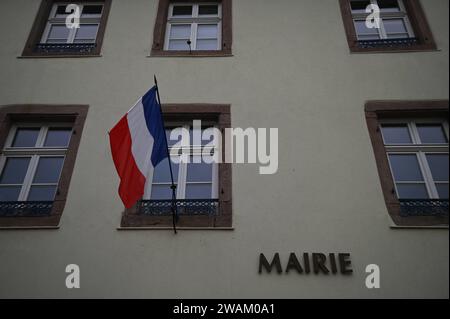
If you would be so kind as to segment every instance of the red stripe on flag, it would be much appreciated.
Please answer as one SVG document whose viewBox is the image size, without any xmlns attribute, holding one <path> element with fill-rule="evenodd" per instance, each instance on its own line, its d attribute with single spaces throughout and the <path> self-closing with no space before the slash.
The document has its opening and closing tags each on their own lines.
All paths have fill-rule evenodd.
<svg viewBox="0 0 450 319">
<path fill-rule="evenodd" d="M 115 166 L 121 180 L 119 188 L 119 194 L 126 208 L 130 208 L 143 196 L 146 179 L 139 170 L 134 159 L 131 148 L 132 142 L 126 114 L 109 133 L 111 150 Z"/>
</svg>

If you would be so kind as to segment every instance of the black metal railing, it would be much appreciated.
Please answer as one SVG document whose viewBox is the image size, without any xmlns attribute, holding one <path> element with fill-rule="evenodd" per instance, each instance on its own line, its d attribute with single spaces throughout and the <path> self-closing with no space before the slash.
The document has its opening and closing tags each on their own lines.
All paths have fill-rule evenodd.
<svg viewBox="0 0 450 319">
<path fill-rule="evenodd" d="M 407 47 L 412 46 L 418 44 L 418 39 L 416 38 L 399 38 L 395 39 L 389 39 L 367 40 L 358 40 L 357 42 L 359 47 L 362 48 L 380 48 L 401 47 Z"/>
<path fill-rule="evenodd" d="M 72 44 L 68 43 L 54 44 L 44 44 L 40 43 L 36 45 L 34 51 L 37 53 L 73 53 L 88 54 L 94 51 L 96 47 L 96 43 L 80 43 Z"/>
<path fill-rule="evenodd" d="M 439 216 L 444 217 L 449 215 L 449 200 L 437 199 L 400 199 L 400 214 L 405 217 L 412 216 Z"/>
<path fill-rule="evenodd" d="M 176 200 L 177 213 L 181 216 L 186 215 L 200 215 L 217 216 L 219 213 L 219 203 L 218 199 L 182 199 Z M 138 203 L 137 211 L 138 209 L 138 214 L 154 216 L 172 216 L 172 200 L 143 200 Z"/>
<path fill-rule="evenodd" d="M 4 202 L 0 202 L 0 216 L 5 217 L 35 217 L 46 216 L 50 215 L 53 205 L 53 201 L 6 201 Z"/>
</svg>

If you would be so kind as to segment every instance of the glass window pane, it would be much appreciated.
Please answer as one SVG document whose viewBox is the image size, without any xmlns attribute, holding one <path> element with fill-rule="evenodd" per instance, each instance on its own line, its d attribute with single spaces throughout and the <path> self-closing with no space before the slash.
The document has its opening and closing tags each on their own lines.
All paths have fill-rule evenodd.
<svg viewBox="0 0 450 319">
<path fill-rule="evenodd" d="M 187 163 L 187 182 L 208 182 L 212 181 L 212 164 L 201 162 L 203 163 L 192 163 L 192 157 L 191 159 L 191 163 Z M 200 159 L 200 156 L 196 157 Z"/>
<path fill-rule="evenodd" d="M 80 24 L 80 28 L 78 28 L 75 36 L 75 40 L 84 39 L 96 40 L 97 28 L 98 30 L 98 24 Z"/>
<path fill-rule="evenodd" d="M 169 162 L 167 158 L 166 158 L 158 164 L 155 168 L 153 175 L 153 183 L 171 183 L 170 170 L 169 166 Z M 171 164 L 175 183 L 177 182 L 178 178 L 179 164 L 175 163 L 172 160 Z"/>
<path fill-rule="evenodd" d="M 51 26 L 50 31 L 48 36 L 48 40 L 55 39 L 67 39 L 69 35 L 70 29 L 65 26 L 67 25 L 57 25 L 55 24 Z"/>
<path fill-rule="evenodd" d="M 200 5 L 199 8 L 199 15 L 218 15 L 218 5 Z"/>
<path fill-rule="evenodd" d="M 200 39 L 215 39 L 217 38 L 218 30 L 218 25 L 216 24 L 200 24 L 202 25 L 198 25 L 197 32 L 197 38 Z"/>
<path fill-rule="evenodd" d="M 182 24 L 184 25 L 178 24 L 172 24 L 170 30 L 170 39 L 190 39 L 191 33 L 191 25 L 189 24 Z M 184 41 L 185 43 L 187 42 L 185 41 Z"/>
<path fill-rule="evenodd" d="M 212 40 L 208 39 L 209 40 L 197 40 L 197 45 L 196 49 L 199 50 L 218 50 L 217 38 Z"/>
<path fill-rule="evenodd" d="M 21 186 L 0 186 L 0 201 L 17 201 L 18 199 L 21 188 Z"/>
<path fill-rule="evenodd" d="M 157 200 L 172 199 L 172 189 L 170 188 L 170 184 L 165 184 L 167 185 L 152 185 L 151 195 L 151 199 L 153 200 Z"/>
<path fill-rule="evenodd" d="M 60 174 L 64 160 L 62 157 L 40 157 L 39 161 L 33 181 L 33 183 L 58 183 Z"/>
<path fill-rule="evenodd" d="M 186 199 L 210 199 L 211 197 L 212 184 L 187 184 L 186 187 L 186 191 L 185 195 Z"/>
<path fill-rule="evenodd" d="M 362 0 L 364 1 L 358 0 L 353 0 L 355 1 L 351 1 L 351 8 L 353 13 L 365 13 L 365 11 L 368 5 L 370 5 L 370 1 L 368 0 Z"/>
<path fill-rule="evenodd" d="M 82 14 L 83 18 L 84 16 L 93 15 L 101 15 L 103 5 L 85 5 L 83 8 Z"/>
<path fill-rule="evenodd" d="M 442 125 L 438 125 L 434 124 L 435 125 L 423 124 L 418 124 L 417 127 L 419 134 L 421 142 L 421 143 L 426 144 L 445 144 L 448 142 L 443 128 Z"/>
<path fill-rule="evenodd" d="M 387 38 L 392 39 L 405 39 L 410 38 L 409 34 L 405 33 L 406 34 L 387 34 Z"/>
<path fill-rule="evenodd" d="M 48 131 L 44 144 L 44 147 L 67 147 L 69 143 L 71 137 L 72 129 L 70 128 L 50 128 Z"/>
<path fill-rule="evenodd" d="M 449 179 L 449 155 L 447 154 L 427 154 L 426 156 L 434 181 L 448 181 Z"/>
<path fill-rule="evenodd" d="M 449 184 L 436 184 L 436 186 L 439 196 L 440 199 L 449 199 Z"/>
<path fill-rule="evenodd" d="M 56 186 L 31 186 L 27 201 L 53 201 L 54 199 L 55 194 L 56 190 Z"/>
<path fill-rule="evenodd" d="M 401 199 L 425 199 L 429 198 L 426 188 L 425 184 L 397 184 L 398 197 Z"/>
<path fill-rule="evenodd" d="M 8 157 L 0 177 L 0 184 L 22 184 L 26 175 L 31 157 Z"/>
<path fill-rule="evenodd" d="M 372 35 L 357 35 L 358 40 L 367 40 L 365 41 L 372 40 L 379 40 L 380 38 L 379 34 L 374 34 Z"/>
<path fill-rule="evenodd" d="M 15 135 L 14 139 L 12 143 L 12 147 L 35 147 L 38 137 L 40 130 L 40 128 L 18 128 L 15 134 Z"/>
<path fill-rule="evenodd" d="M 189 132 L 190 133 L 190 137 L 191 145 L 196 146 L 202 145 L 206 145 L 210 143 L 214 138 L 213 136 L 209 136 L 209 133 L 213 131 L 208 130 L 208 129 L 210 128 L 202 128 L 202 131 L 198 132 L 196 129 L 195 132 L 200 136 L 201 140 L 201 141 L 200 145 L 197 140 L 195 141 L 194 140 L 194 130 L 191 128 Z M 209 131 L 207 132 L 208 136 L 206 136 L 210 139 L 204 139 L 202 138 L 202 134 L 205 130 L 207 130 Z M 197 139 L 197 137 L 195 138 Z"/>
<path fill-rule="evenodd" d="M 381 129 L 385 144 L 411 144 L 412 142 L 408 127 L 407 125 L 383 125 Z"/>
<path fill-rule="evenodd" d="M 56 15 L 63 15 L 67 14 L 66 11 L 66 5 L 59 5 L 57 6 Z"/>
<path fill-rule="evenodd" d="M 383 19 L 383 23 L 387 34 L 398 33 L 407 33 L 407 30 L 403 19 Z"/>
<path fill-rule="evenodd" d="M 396 12 L 400 11 L 399 5 L 397 0 L 379 0 L 377 1 L 379 7 L 382 12 Z"/>
<path fill-rule="evenodd" d="M 169 43 L 169 50 L 180 51 L 184 51 L 189 50 L 189 45 L 187 44 L 187 40 L 170 40 Z"/>
<path fill-rule="evenodd" d="M 405 154 L 393 155 L 389 155 L 389 159 L 393 172 L 395 181 L 423 181 L 422 173 L 421 172 L 417 157 L 415 154 Z"/>
<path fill-rule="evenodd" d="M 375 28 L 367 28 L 365 20 L 355 20 L 354 22 L 356 30 L 356 33 L 359 35 L 366 35 L 371 34 L 378 35 L 378 30 Z"/>
<path fill-rule="evenodd" d="M 192 16 L 192 6 L 180 6 L 178 5 L 173 7 L 173 16 Z"/>
</svg>

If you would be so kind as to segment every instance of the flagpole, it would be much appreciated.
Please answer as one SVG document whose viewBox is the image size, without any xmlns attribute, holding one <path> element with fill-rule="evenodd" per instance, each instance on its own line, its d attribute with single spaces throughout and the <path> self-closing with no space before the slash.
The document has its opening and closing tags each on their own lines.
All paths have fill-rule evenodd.
<svg viewBox="0 0 450 319">
<path fill-rule="evenodd" d="M 171 184 L 170 188 L 172 189 L 172 209 L 173 229 L 175 234 L 177 234 L 176 223 L 178 218 L 176 200 L 176 186 L 174 182 L 174 180 L 171 162 L 170 154 L 168 146 L 167 136 L 165 133 L 165 129 L 162 108 L 158 85 L 157 82 L 156 75 L 154 75 L 154 79 L 156 90 L 159 106 L 160 104 L 160 109 L 161 119 L 164 129 L 164 134 L 165 138 L 167 155 L 169 164 L 170 175 L 171 179 Z"/>
</svg>

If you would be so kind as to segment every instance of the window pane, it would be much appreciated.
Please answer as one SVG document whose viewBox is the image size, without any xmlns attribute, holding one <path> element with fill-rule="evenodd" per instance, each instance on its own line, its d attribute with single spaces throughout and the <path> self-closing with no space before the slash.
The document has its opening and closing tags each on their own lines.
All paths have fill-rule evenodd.
<svg viewBox="0 0 450 319">
<path fill-rule="evenodd" d="M 97 24 L 80 24 L 80 28 L 79 29 L 78 28 L 75 36 L 75 40 L 86 39 L 94 40 L 97 38 L 96 37 L 98 26 Z"/>
<path fill-rule="evenodd" d="M 66 5 L 59 5 L 57 6 L 56 15 L 63 15 L 68 14 L 64 11 L 66 10 Z"/>
<path fill-rule="evenodd" d="M 447 154 L 427 154 L 426 156 L 434 181 L 448 181 L 449 179 L 449 155 Z"/>
<path fill-rule="evenodd" d="M 387 38 L 392 39 L 405 39 L 410 38 L 409 34 L 405 33 L 403 34 L 389 34 L 388 33 Z"/>
<path fill-rule="evenodd" d="M 170 184 L 166 184 L 168 185 L 152 185 L 151 195 L 151 199 L 153 200 L 157 200 L 172 199 L 172 189 L 170 188 Z"/>
<path fill-rule="evenodd" d="M 199 8 L 199 15 L 218 15 L 218 5 L 200 5 Z"/>
<path fill-rule="evenodd" d="M 437 184 L 436 186 L 439 196 L 440 199 L 449 199 L 449 184 Z"/>
<path fill-rule="evenodd" d="M 12 147 L 35 147 L 38 137 L 40 129 L 41 128 L 18 128 L 15 135 L 14 139 L 12 143 Z"/>
<path fill-rule="evenodd" d="M 433 143 L 438 144 L 445 144 L 448 142 L 443 128 L 442 125 L 438 125 L 418 124 L 417 127 L 419 134 L 421 142 L 425 144 Z"/>
<path fill-rule="evenodd" d="M 72 131 L 72 129 L 68 128 L 52 128 L 48 130 L 48 131 L 45 142 L 44 143 L 44 147 L 67 147 L 69 143 Z"/>
<path fill-rule="evenodd" d="M 171 183 L 171 181 L 169 163 L 168 159 L 166 158 L 157 165 L 154 171 L 153 176 L 153 183 Z M 178 178 L 178 176 L 179 164 L 172 162 L 171 163 L 175 183 L 177 182 Z"/>
<path fill-rule="evenodd" d="M 174 6 L 173 9 L 173 16 L 192 16 L 192 6 Z"/>
<path fill-rule="evenodd" d="M 217 33 L 218 28 L 217 24 L 211 24 L 205 25 L 207 24 L 201 24 L 203 25 L 198 25 L 197 32 L 197 38 L 200 39 L 216 39 L 217 37 L 218 31 Z"/>
<path fill-rule="evenodd" d="M 169 50 L 180 51 L 180 50 L 183 51 L 189 50 L 189 45 L 187 44 L 187 40 L 170 40 L 169 43 Z"/>
<path fill-rule="evenodd" d="M 218 50 L 217 39 L 213 39 L 215 40 L 197 40 L 197 45 L 196 49 L 199 50 Z"/>
<path fill-rule="evenodd" d="M 355 1 L 351 1 L 351 8 L 353 13 L 365 13 L 366 7 L 371 4 L 369 0 L 358 1 L 356 0 Z"/>
<path fill-rule="evenodd" d="M 186 191 L 185 195 L 186 199 L 210 199 L 211 197 L 212 184 L 187 184 L 186 187 Z"/>
<path fill-rule="evenodd" d="M 0 178 L 0 184 L 22 184 L 28 169 L 28 167 L 31 157 L 8 157 L 6 161 L 3 171 Z"/>
<path fill-rule="evenodd" d="M 187 163 L 187 182 L 208 182 L 212 181 L 212 164 L 201 162 L 203 163 L 192 163 L 192 157 L 191 159 L 191 163 Z"/>
<path fill-rule="evenodd" d="M 91 15 L 100 15 L 102 11 L 102 5 L 86 5 L 83 7 L 82 16 Z"/>
<path fill-rule="evenodd" d="M 378 5 L 381 11 L 386 12 L 396 12 L 400 11 L 399 5 L 397 0 L 378 0 Z"/>
<path fill-rule="evenodd" d="M 62 39 L 66 40 L 67 39 L 69 35 L 70 29 L 68 28 L 64 25 L 52 25 L 48 36 L 48 41 L 52 40 L 53 39 Z"/>
<path fill-rule="evenodd" d="M 398 197 L 401 199 L 425 199 L 429 198 L 425 185 L 426 184 L 397 184 Z"/>
<path fill-rule="evenodd" d="M 383 19 L 383 23 L 387 34 L 398 33 L 406 33 L 407 35 L 407 30 L 403 19 Z"/>
<path fill-rule="evenodd" d="M 380 38 L 378 31 L 375 27 L 370 29 L 366 27 L 366 22 L 357 20 L 355 21 L 354 21 L 356 33 L 357 33 L 358 39 L 363 40 L 376 40 Z"/>
<path fill-rule="evenodd" d="M 395 155 L 390 154 L 389 157 L 390 162 L 393 172 L 395 181 L 423 181 L 422 174 L 419 165 L 418 160 L 415 154 Z"/>
<path fill-rule="evenodd" d="M 17 201 L 18 199 L 21 188 L 21 186 L 0 186 L 0 201 Z"/>
<path fill-rule="evenodd" d="M 383 125 L 382 128 L 382 133 L 384 140 L 385 144 L 411 144 L 412 142 L 408 127 L 407 125 Z"/>
<path fill-rule="evenodd" d="M 176 24 L 178 25 L 171 25 L 170 35 L 170 39 L 190 39 L 191 31 L 191 26 L 190 24 L 186 24 L 180 25 Z M 187 42 L 185 41 L 184 41 L 185 43 Z"/>
<path fill-rule="evenodd" d="M 209 136 L 209 130 L 208 133 L 208 138 L 210 139 L 203 139 L 202 137 L 202 133 L 206 130 L 208 130 L 208 128 L 202 128 L 202 130 L 199 135 L 201 139 L 201 144 L 199 144 L 197 140 L 196 140 L 194 144 L 194 138 L 193 133 L 194 135 L 194 130 L 192 129 L 190 129 L 189 134 L 190 132 L 190 137 L 191 145 L 196 146 L 202 145 L 206 145 L 211 142 L 214 138 L 213 136 Z M 197 133 L 198 133 L 196 129 L 195 131 Z"/>
<path fill-rule="evenodd" d="M 58 183 L 59 178 L 62 167 L 64 160 L 62 157 L 40 157 L 39 161 L 33 181 L 33 183 Z"/>
<path fill-rule="evenodd" d="M 56 186 L 31 186 L 27 201 L 53 201 L 54 199 L 55 194 L 56 190 Z"/>
</svg>

